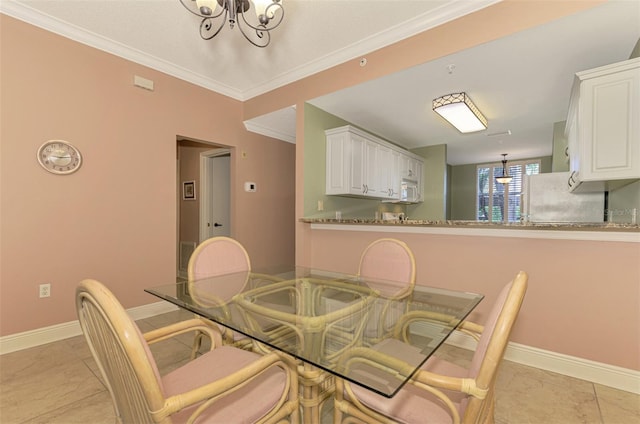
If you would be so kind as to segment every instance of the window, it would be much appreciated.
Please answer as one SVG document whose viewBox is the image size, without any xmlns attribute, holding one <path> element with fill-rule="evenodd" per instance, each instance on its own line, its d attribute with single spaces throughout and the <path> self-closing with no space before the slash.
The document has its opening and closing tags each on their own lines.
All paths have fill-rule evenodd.
<svg viewBox="0 0 640 424">
<path fill-rule="evenodd" d="M 502 176 L 502 164 L 478 165 L 477 170 L 477 203 L 476 207 L 477 213 L 476 219 L 480 221 L 501 222 L 519 222 L 521 213 L 522 175 L 540 174 L 540 161 L 535 159 L 530 161 L 514 162 L 507 163 L 508 174 L 514 178 L 507 184 L 500 184 L 495 181 L 495 176 Z"/>
</svg>

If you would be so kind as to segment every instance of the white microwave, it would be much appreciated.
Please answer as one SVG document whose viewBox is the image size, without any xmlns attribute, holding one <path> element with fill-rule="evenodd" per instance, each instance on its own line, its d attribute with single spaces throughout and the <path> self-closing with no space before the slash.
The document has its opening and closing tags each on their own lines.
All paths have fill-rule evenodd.
<svg viewBox="0 0 640 424">
<path fill-rule="evenodd" d="M 420 198 L 417 181 L 413 180 L 406 179 L 402 179 L 401 183 L 400 192 L 400 202 L 415 203 L 420 201 Z"/>
</svg>

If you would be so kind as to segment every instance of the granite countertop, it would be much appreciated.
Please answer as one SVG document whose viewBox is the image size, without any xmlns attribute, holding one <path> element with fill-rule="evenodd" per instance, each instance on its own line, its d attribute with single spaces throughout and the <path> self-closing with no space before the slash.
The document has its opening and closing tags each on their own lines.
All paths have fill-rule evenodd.
<svg viewBox="0 0 640 424">
<path fill-rule="evenodd" d="M 561 230 L 565 231 L 569 230 L 588 231 L 611 231 L 640 232 L 640 225 L 627 223 L 610 223 L 606 222 L 598 223 L 555 223 L 551 222 L 545 223 L 540 222 L 506 223 L 448 220 L 442 221 L 420 220 L 409 219 L 405 220 L 386 220 L 388 221 L 362 218 L 347 218 L 343 219 L 321 218 L 301 218 L 300 221 L 305 223 L 320 224 L 376 225 L 387 226 L 410 226 L 456 228 L 479 228 L 532 230 Z"/>
</svg>

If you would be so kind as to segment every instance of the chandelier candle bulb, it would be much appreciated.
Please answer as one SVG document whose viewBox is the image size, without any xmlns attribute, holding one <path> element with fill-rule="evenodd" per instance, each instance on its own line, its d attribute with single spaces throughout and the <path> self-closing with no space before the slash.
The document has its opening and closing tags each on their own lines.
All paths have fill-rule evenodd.
<svg viewBox="0 0 640 424">
<path fill-rule="evenodd" d="M 214 13 L 216 9 L 218 4 L 217 0 L 194 0 L 196 1 L 196 5 L 201 13 L 204 15 L 210 16 Z"/>
</svg>

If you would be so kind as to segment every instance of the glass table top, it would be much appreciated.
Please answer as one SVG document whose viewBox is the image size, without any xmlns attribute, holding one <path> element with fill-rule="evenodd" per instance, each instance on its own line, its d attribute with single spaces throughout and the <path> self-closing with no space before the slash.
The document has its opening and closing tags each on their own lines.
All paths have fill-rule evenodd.
<svg viewBox="0 0 640 424">
<path fill-rule="evenodd" d="M 235 273 L 189 282 L 182 282 L 150 288 L 145 291 L 250 338 L 263 350 L 275 349 L 291 355 L 307 363 L 388 397 L 393 396 L 411 376 L 436 350 L 482 299 L 483 295 L 415 285 L 414 291 L 407 293 L 398 282 L 367 279 L 352 275 L 307 268 L 293 267 L 289 268 Z"/>
</svg>

